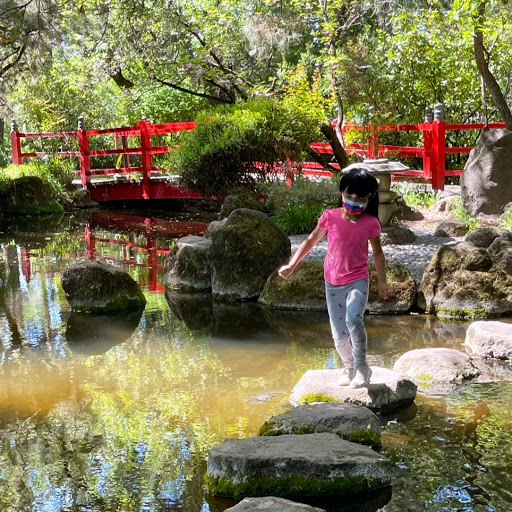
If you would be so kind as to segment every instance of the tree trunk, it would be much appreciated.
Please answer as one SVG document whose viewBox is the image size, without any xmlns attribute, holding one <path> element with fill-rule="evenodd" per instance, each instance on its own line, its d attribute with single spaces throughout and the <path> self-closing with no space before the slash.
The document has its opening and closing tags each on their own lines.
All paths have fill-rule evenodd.
<svg viewBox="0 0 512 512">
<path fill-rule="evenodd" d="M 474 55 L 478 70 L 494 102 L 502 120 L 505 124 L 508 130 L 512 130 L 512 113 L 509 107 L 501 89 L 497 81 L 489 68 L 488 63 L 485 57 L 485 51 L 482 31 L 480 27 L 483 22 L 485 11 L 485 1 L 479 2 L 478 18 L 473 40 L 474 42 Z"/>
<path fill-rule="evenodd" d="M 321 130 L 324 135 L 328 140 L 333 150 L 334 155 L 336 159 L 340 166 L 340 170 L 348 166 L 348 157 L 344 148 L 334 129 L 330 123 L 327 122 L 322 124 Z"/>
</svg>

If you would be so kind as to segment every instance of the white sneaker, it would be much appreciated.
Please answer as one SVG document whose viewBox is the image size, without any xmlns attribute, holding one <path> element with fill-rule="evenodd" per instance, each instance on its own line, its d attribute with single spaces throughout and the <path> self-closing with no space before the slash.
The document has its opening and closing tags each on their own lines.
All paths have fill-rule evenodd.
<svg viewBox="0 0 512 512">
<path fill-rule="evenodd" d="M 355 369 L 353 368 L 349 368 L 345 367 L 342 371 L 341 375 L 337 383 L 340 386 L 346 386 L 350 384 L 355 375 Z"/>
<path fill-rule="evenodd" d="M 372 372 L 369 366 L 364 367 L 356 369 L 354 378 L 351 381 L 349 386 L 351 389 L 355 389 L 363 387 L 368 387 L 370 380 Z"/>
</svg>

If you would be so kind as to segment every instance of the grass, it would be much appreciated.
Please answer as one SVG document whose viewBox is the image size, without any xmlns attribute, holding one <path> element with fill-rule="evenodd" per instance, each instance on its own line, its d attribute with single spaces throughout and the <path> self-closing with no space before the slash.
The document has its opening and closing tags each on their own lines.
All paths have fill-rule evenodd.
<svg viewBox="0 0 512 512">
<path fill-rule="evenodd" d="M 441 199 L 441 193 L 432 189 L 430 185 L 417 184 L 404 182 L 393 184 L 393 190 L 399 193 L 403 198 L 407 205 L 416 208 L 424 207 L 428 208 L 432 207 L 435 203 Z"/>
<path fill-rule="evenodd" d="M 474 231 L 480 227 L 480 220 L 477 216 L 472 214 L 467 211 L 463 204 L 463 201 L 461 197 L 456 197 L 452 203 L 452 207 L 450 211 L 454 219 L 458 220 L 463 221 L 468 229 L 468 232 Z"/>
</svg>

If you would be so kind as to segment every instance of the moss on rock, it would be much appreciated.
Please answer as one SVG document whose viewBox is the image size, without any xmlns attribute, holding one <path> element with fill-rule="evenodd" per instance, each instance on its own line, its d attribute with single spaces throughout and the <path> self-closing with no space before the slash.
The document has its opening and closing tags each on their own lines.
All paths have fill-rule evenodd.
<svg viewBox="0 0 512 512">
<path fill-rule="evenodd" d="M 337 495 L 371 490 L 381 488 L 386 484 L 378 479 L 366 476 L 332 478 L 332 480 L 315 480 L 299 475 L 287 478 L 267 477 L 254 478 L 247 481 L 236 483 L 222 477 L 213 477 L 205 475 L 204 479 L 209 492 L 214 495 L 239 499 L 249 496 L 314 496 Z"/>
<path fill-rule="evenodd" d="M 330 395 L 319 393 L 310 393 L 312 394 L 303 395 L 298 401 L 300 405 L 318 402 L 342 402 L 344 401 Z"/>
</svg>

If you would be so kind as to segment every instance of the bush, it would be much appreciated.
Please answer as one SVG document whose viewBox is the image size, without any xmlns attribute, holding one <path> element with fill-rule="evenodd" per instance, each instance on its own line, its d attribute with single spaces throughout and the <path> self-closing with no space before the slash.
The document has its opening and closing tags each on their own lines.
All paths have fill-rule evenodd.
<svg viewBox="0 0 512 512">
<path fill-rule="evenodd" d="M 469 232 L 476 230 L 480 227 L 480 219 L 475 215 L 469 213 L 464 206 L 462 198 L 459 196 L 453 201 L 452 205 L 453 205 L 450 211 L 454 219 L 459 220 L 464 222 Z"/>
<path fill-rule="evenodd" d="M 265 198 L 265 206 L 271 213 L 273 218 L 282 230 L 290 235 L 308 232 L 314 229 L 319 217 L 326 208 L 335 207 L 339 198 L 339 177 L 334 177 L 328 180 L 313 181 L 299 174 L 290 186 L 283 182 L 260 184 L 260 190 Z"/>
<path fill-rule="evenodd" d="M 289 159 L 296 162 L 302 161 L 310 143 L 321 138 L 319 127 L 319 119 L 265 97 L 238 105 L 224 106 L 198 114 L 196 130 L 184 134 L 180 148 L 173 155 L 174 168 L 182 177 L 188 187 L 198 189 L 206 194 L 220 194 L 225 193 L 235 186 L 254 184 L 258 179 L 265 181 L 275 176 L 275 162 L 285 162 Z"/>
<path fill-rule="evenodd" d="M 74 176 L 74 163 L 68 159 L 50 158 L 45 160 L 34 160 L 22 165 L 10 165 L 6 168 L 0 169 L 0 191 L 5 191 L 9 186 L 11 180 L 24 176 L 36 176 L 42 179 L 50 188 L 53 192 L 56 200 L 65 195 L 70 183 Z"/>
<path fill-rule="evenodd" d="M 435 191 L 428 185 L 420 185 L 403 182 L 393 185 L 393 189 L 400 194 L 401 194 L 406 204 L 415 208 L 422 207 L 430 208 L 443 197 L 439 191 Z"/>
<path fill-rule="evenodd" d="M 500 227 L 505 229 L 512 230 L 512 208 L 508 208 L 500 217 Z"/>
</svg>

